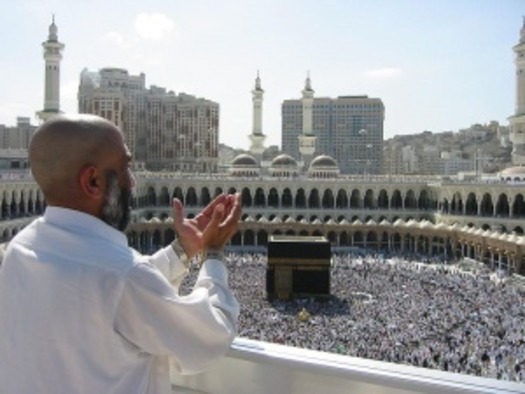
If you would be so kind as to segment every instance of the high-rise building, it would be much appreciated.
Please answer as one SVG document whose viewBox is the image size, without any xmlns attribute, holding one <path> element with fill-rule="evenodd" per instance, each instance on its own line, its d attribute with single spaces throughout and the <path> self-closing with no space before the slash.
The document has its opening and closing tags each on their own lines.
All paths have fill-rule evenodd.
<svg viewBox="0 0 525 394">
<path fill-rule="evenodd" d="M 513 47 L 515 54 L 516 76 L 516 97 L 515 112 L 513 116 L 509 117 L 509 121 L 511 129 L 510 138 L 513 144 L 512 159 L 513 164 L 519 166 L 525 166 L 525 18 L 524 16 L 522 27 L 520 31 L 520 39 L 518 44 Z"/>
<path fill-rule="evenodd" d="M 27 150 L 29 146 L 29 142 L 33 134 L 36 130 L 36 126 L 30 124 L 30 118 L 26 117 L 17 117 L 17 125 L 14 127 L 7 127 L 4 125 L 0 124 L 0 149 L 14 149 Z"/>
<path fill-rule="evenodd" d="M 44 121 L 57 114 L 60 113 L 60 63 L 62 59 L 62 51 L 64 48 L 64 44 L 59 42 L 57 33 L 58 31 L 53 15 L 52 23 L 49 28 L 48 40 L 42 43 L 44 49 L 45 69 L 44 108 L 36 114 L 39 119 Z"/>
<path fill-rule="evenodd" d="M 86 69 L 82 71 L 78 96 L 79 112 L 96 114 L 113 122 L 123 131 L 126 141 L 135 161 L 144 163 L 146 169 L 157 171 L 166 170 L 211 173 L 217 171 L 218 150 L 219 105 L 215 102 L 183 93 L 177 95 L 173 92 L 157 86 L 146 88 L 145 77 L 143 73 L 137 76 L 129 75 L 128 70 L 116 68 L 104 68 L 97 72 L 90 72 Z"/>
<path fill-rule="evenodd" d="M 310 78 L 307 77 L 302 99 L 295 99 L 285 100 L 282 104 L 282 148 L 284 152 L 296 158 L 305 160 L 304 155 L 315 149 L 314 156 L 323 154 L 331 156 L 338 162 L 341 173 L 346 174 L 380 174 L 382 169 L 384 106 L 381 99 L 364 96 L 343 96 L 335 98 L 314 98 Z M 307 144 L 315 146 L 306 152 L 305 148 Z M 303 152 L 300 151 L 303 144 Z"/>
</svg>

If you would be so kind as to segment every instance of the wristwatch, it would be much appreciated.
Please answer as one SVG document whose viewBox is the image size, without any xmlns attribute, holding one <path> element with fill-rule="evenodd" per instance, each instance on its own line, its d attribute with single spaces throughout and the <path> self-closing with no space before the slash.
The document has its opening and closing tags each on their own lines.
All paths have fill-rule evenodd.
<svg viewBox="0 0 525 394">
<path fill-rule="evenodd" d="M 184 266 L 188 269 L 190 261 L 179 240 L 180 239 L 176 239 L 170 244 L 173 249 L 175 253 L 179 258 Z"/>
<path fill-rule="evenodd" d="M 207 260 L 215 260 L 224 261 L 224 254 L 223 250 L 215 249 L 206 249 L 202 254 L 201 261 L 201 265 Z"/>
</svg>

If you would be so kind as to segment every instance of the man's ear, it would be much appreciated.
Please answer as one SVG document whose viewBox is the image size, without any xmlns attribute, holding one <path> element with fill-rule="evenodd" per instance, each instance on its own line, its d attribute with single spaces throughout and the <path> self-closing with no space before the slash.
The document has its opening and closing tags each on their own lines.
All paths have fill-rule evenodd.
<svg viewBox="0 0 525 394">
<path fill-rule="evenodd" d="M 96 166 L 92 165 L 88 165 L 83 168 L 80 172 L 79 177 L 80 184 L 80 188 L 85 195 L 91 198 L 98 199 L 104 195 L 104 180 L 100 171 Z"/>
</svg>

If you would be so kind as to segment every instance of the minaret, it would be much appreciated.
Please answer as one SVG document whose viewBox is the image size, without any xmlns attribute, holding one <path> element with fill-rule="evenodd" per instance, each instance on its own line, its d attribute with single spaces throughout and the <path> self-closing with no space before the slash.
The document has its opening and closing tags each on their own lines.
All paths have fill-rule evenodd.
<svg viewBox="0 0 525 394">
<path fill-rule="evenodd" d="M 264 144 L 266 137 L 262 132 L 262 106 L 264 90 L 261 87 L 261 82 L 259 74 L 259 70 L 257 73 L 257 77 L 255 81 L 255 87 L 252 91 L 253 111 L 253 126 L 252 133 L 249 137 L 251 141 L 250 153 L 261 163 L 262 161 L 262 156 L 265 149 Z"/>
<path fill-rule="evenodd" d="M 525 17 L 523 17 L 523 23 L 520 32 L 520 42 L 512 48 L 515 53 L 516 77 L 516 101 L 515 114 L 509 118 L 511 133 L 510 138 L 513 143 L 512 160 L 513 165 L 520 166 L 525 166 Z"/>
<path fill-rule="evenodd" d="M 52 23 L 49 27 L 49 31 L 48 40 L 42 43 L 44 49 L 45 71 L 44 110 L 37 112 L 38 118 L 42 121 L 44 121 L 55 115 L 60 113 L 60 62 L 62 59 L 62 51 L 64 48 L 64 44 L 58 41 L 57 29 L 53 14 Z"/>
<path fill-rule="evenodd" d="M 313 111 L 314 91 L 311 86 L 309 71 L 305 83 L 305 87 L 302 92 L 302 103 L 303 125 L 302 135 L 298 136 L 299 142 L 299 149 L 303 163 L 304 169 L 306 172 L 315 152 L 316 138 L 317 138 L 313 133 Z"/>
</svg>

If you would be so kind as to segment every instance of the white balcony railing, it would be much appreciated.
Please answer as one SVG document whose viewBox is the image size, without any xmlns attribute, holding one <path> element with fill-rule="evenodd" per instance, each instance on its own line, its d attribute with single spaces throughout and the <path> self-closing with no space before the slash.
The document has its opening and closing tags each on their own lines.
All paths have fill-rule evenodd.
<svg viewBox="0 0 525 394">
<path fill-rule="evenodd" d="M 473 394 L 494 393 L 507 394 L 525 393 L 525 384 L 484 378 L 376 361 L 273 344 L 240 338 L 236 338 L 228 354 L 204 373 L 192 376 L 172 375 L 173 393 L 209 393 L 218 394 L 227 393 L 250 394 L 315 394 L 319 393 L 338 394 L 383 394 L 426 393 L 439 394 L 450 393 Z"/>
</svg>

